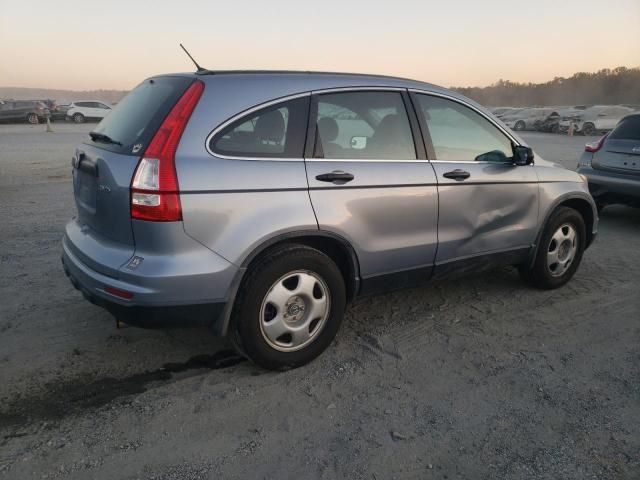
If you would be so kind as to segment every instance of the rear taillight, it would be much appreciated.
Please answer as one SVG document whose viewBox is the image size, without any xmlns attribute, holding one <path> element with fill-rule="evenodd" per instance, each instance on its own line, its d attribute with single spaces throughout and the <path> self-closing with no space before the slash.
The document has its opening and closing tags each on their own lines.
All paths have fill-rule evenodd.
<svg viewBox="0 0 640 480">
<path fill-rule="evenodd" d="M 585 147 L 585 151 L 587 152 L 594 153 L 599 151 L 602 147 L 608 135 L 609 134 L 605 134 L 605 135 L 595 142 L 591 142 L 586 144 Z"/>
<path fill-rule="evenodd" d="M 152 221 L 181 221 L 182 215 L 179 194 L 179 189 L 175 165 L 175 154 L 181 137 L 188 121 L 204 90 L 204 83 L 197 79 L 188 88 L 171 110 L 157 131 L 144 153 L 137 166 L 131 185 L 131 217 L 136 219 Z"/>
</svg>

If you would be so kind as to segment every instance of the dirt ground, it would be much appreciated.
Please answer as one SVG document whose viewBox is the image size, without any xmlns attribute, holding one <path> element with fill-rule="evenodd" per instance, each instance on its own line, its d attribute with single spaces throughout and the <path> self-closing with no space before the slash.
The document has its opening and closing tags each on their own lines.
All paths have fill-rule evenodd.
<svg viewBox="0 0 640 480">
<path fill-rule="evenodd" d="M 155 479 L 261 478 L 350 479 L 640 479 L 640 211 L 613 205 L 602 213 L 599 238 L 587 252 L 575 279 L 557 291 L 537 291 L 524 286 L 513 269 L 506 268 L 471 278 L 440 283 L 363 300 L 348 309 L 343 327 L 331 348 L 311 365 L 284 373 L 269 373 L 243 361 L 206 330 L 155 331 L 127 328 L 117 330 L 111 315 L 83 300 L 65 278 L 59 260 L 62 228 L 74 211 L 70 180 L 72 148 L 92 126 L 55 124 L 55 133 L 44 133 L 44 126 L 0 125 L 0 478 Z M 523 135 L 541 156 L 574 168 L 586 138 L 538 134 Z"/>
</svg>

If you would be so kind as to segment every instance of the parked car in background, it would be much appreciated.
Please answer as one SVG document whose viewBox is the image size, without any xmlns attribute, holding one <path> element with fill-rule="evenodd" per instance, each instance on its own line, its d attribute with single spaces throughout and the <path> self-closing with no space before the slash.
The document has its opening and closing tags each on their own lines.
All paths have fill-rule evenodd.
<svg viewBox="0 0 640 480">
<path fill-rule="evenodd" d="M 557 133 L 559 130 L 559 123 L 562 115 L 558 111 L 554 111 L 543 119 L 539 119 L 534 122 L 534 129 L 541 132 L 552 133 Z"/>
<path fill-rule="evenodd" d="M 613 130 L 595 142 L 587 143 L 578 164 L 578 172 L 587 177 L 590 191 L 599 209 L 611 203 L 621 203 L 640 207 L 640 112 L 623 118 Z"/>
<path fill-rule="evenodd" d="M 490 109 L 490 110 L 493 114 L 499 118 L 502 116 L 506 115 L 514 111 L 519 110 L 522 108 L 512 107 L 495 107 Z"/>
<path fill-rule="evenodd" d="M 69 105 L 61 104 L 60 105 L 56 104 L 53 110 L 51 110 L 51 119 L 55 121 L 58 120 L 64 120 L 67 118 L 67 114 L 69 107 Z"/>
<path fill-rule="evenodd" d="M 550 108 L 528 108 L 502 116 L 501 119 L 508 127 L 516 131 L 530 130 L 534 130 L 537 124 L 538 123 L 544 121 L 554 110 Z"/>
<path fill-rule="evenodd" d="M 71 103 L 66 113 L 67 117 L 77 123 L 82 123 L 88 120 L 100 120 L 108 115 L 112 109 L 107 103 L 100 101 L 77 101 Z"/>
<path fill-rule="evenodd" d="M 633 109 L 623 106 L 619 106 L 595 105 L 580 111 L 577 111 L 564 117 L 559 124 L 560 131 L 565 132 L 572 126 L 575 133 L 580 133 L 586 135 L 595 135 L 601 132 L 612 130 L 621 119 L 633 112 Z"/>
<path fill-rule="evenodd" d="M 536 130 L 543 132 L 552 133 L 560 133 L 560 123 L 562 119 L 574 114 L 578 111 L 573 107 L 570 108 L 566 107 L 556 107 L 544 120 L 537 121 L 534 126 Z"/>
<path fill-rule="evenodd" d="M 527 282 L 541 289 L 559 288 L 571 279 L 597 232 L 597 211 L 586 182 L 575 172 L 536 157 L 527 145 L 481 106 L 455 92 L 418 81 L 367 75 L 277 72 L 202 72 L 157 76 L 141 83 L 95 128 L 73 154 L 73 182 L 77 214 L 67 224 L 62 245 L 63 268 L 73 284 L 89 301 L 104 307 L 124 322 L 148 327 L 206 325 L 230 339 L 239 352 L 265 368 L 287 369 L 308 363 L 330 345 L 339 329 L 347 302 L 355 298 L 440 278 L 502 265 L 516 265 Z"/>
<path fill-rule="evenodd" d="M 518 107 L 512 108 L 508 108 L 504 107 L 502 108 L 506 108 L 499 113 L 495 114 L 496 117 L 501 119 L 505 117 L 514 116 L 521 112 L 522 112 L 528 109 L 529 108 Z"/>
<path fill-rule="evenodd" d="M 49 99 L 41 100 L 47 107 L 50 113 L 50 118 L 52 121 L 61 120 L 66 120 L 66 113 L 68 109 L 68 106 L 62 105 L 58 105 L 56 101 Z"/>
<path fill-rule="evenodd" d="M 4 101 L 0 101 L 0 121 L 7 122 L 23 122 L 25 121 L 31 124 L 36 124 L 44 120 L 49 113 L 48 109 L 44 103 L 40 101 L 24 100 L 8 100 Z"/>
</svg>

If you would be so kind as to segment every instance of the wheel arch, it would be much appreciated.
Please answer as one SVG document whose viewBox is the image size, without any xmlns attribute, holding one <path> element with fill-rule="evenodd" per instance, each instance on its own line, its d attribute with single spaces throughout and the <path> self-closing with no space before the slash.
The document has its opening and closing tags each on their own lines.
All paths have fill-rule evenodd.
<svg viewBox="0 0 640 480">
<path fill-rule="evenodd" d="M 360 269 L 357 255 L 351 244 L 343 237 L 332 232 L 317 230 L 303 230 L 289 232 L 271 237 L 265 240 L 256 247 L 246 256 L 242 262 L 231 287 L 229 297 L 223 313 L 213 326 L 214 333 L 224 337 L 227 333 L 232 310 L 235 300 L 246 274 L 255 263 L 259 259 L 273 249 L 286 244 L 297 243 L 317 249 L 333 259 L 340 270 L 344 279 L 347 292 L 347 300 L 351 301 L 357 296 L 360 285 Z"/>
<path fill-rule="evenodd" d="M 585 193 L 572 192 L 564 195 L 555 200 L 546 212 L 543 222 L 541 222 L 536 236 L 536 240 L 531 252 L 529 261 L 531 265 L 535 259 L 545 227 L 552 214 L 560 207 L 569 207 L 579 212 L 584 220 L 587 239 L 585 249 L 591 245 L 595 238 L 597 231 L 597 210 L 593 199 Z"/>
</svg>

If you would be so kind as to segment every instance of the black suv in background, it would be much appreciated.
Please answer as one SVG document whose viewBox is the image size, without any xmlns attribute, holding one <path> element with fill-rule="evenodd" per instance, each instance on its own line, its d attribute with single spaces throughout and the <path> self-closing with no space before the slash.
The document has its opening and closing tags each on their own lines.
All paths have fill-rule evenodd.
<svg viewBox="0 0 640 480">
<path fill-rule="evenodd" d="M 25 121 L 31 124 L 36 124 L 44 120 L 50 112 L 46 105 L 42 101 L 20 100 L 13 100 L 1 101 L 0 99 L 0 121 L 4 122 L 13 121 L 11 122 L 21 121 Z"/>
</svg>

